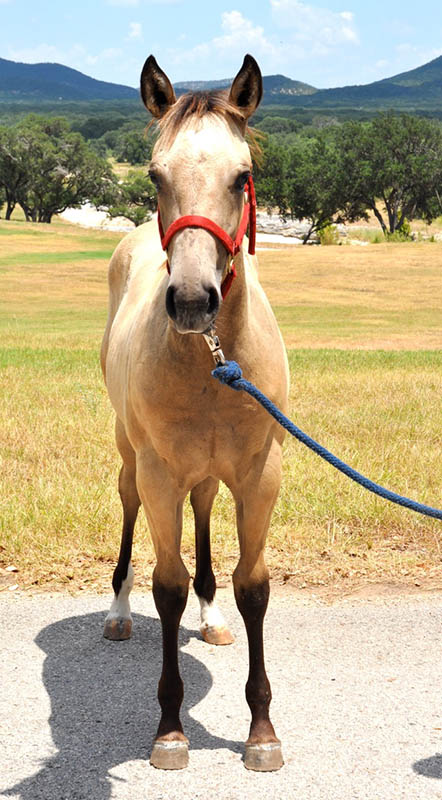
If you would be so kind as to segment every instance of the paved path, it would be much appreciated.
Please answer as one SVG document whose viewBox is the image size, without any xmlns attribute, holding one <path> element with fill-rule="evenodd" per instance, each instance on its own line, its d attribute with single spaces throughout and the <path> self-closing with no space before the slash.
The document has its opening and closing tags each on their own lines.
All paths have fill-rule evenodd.
<svg viewBox="0 0 442 800">
<path fill-rule="evenodd" d="M 0 797 L 27 800 L 224 800 L 248 798 L 319 800 L 442 800 L 442 597 L 398 602 L 341 602 L 333 606 L 305 602 L 281 591 L 272 597 L 266 625 L 267 665 L 273 688 L 272 718 L 284 747 L 285 767 L 278 773 L 259 774 L 246 771 L 242 763 L 243 741 L 247 735 L 249 716 L 244 697 L 244 683 L 247 675 L 245 634 L 229 590 L 220 591 L 222 605 L 238 638 L 233 646 L 218 649 L 204 644 L 197 635 L 197 603 L 191 596 L 181 631 L 181 662 L 186 693 L 182 719 L 191 742 L 190 765 L 186 771 L 165 773 L 151 768 L 147 760 L 157 721 L 156 687 L 160 666 L 160 627 L 150 595 L 134 595 L 135 626 L 132 641 L 111 644 L 100 636 L 108 598 L 92 596 L 37 595 L 31 597 L 4 592 L 0 597 L 1 624 L 0 697 Z"/>
</svg>

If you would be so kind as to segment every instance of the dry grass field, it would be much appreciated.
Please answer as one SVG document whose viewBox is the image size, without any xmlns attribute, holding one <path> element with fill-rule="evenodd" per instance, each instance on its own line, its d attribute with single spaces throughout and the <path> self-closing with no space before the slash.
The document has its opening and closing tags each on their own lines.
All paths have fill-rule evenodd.
<svg viewBox="0 0 442 800">
<path fill-rule="evenodd" d="M 107 291 L 106 268 L 120 235 L 84 230 L 59 221 L 47 226 L 0 220 L 1 442 L 0 549 L 1 581 L 27 587 L 109 588 L 120 537 L 120 506 L 116 486 L 119 463 L 113 440 L 113 414 L 99 373 L 98 352 L 106 315 Z M 442 507 L 441 411 L 442 369 L 442 244 L 414 243 L 361 247 L 281 248 L 259 252 L 260 276 L 276 313 L 288 347 L 292 377 L 291 416 L 298 425 L 364 474 L 396 491 L 435 506 Z M 269 537 L 268 562 L 274 577 L 301 586 L 334 586 L 381 580 L 442 586 L 442 525 L 387 503 L 357 487 L 295 441 L 286 443 L 284 482 Z M 230 574 L 237 558 L 233 505 L 225 488 L 217 499 L 213 523 L 213 550 L 218 573 Z M 146 525 L 140 513 L 134 559 L 138 585 L 149 584 L 153 556 Z M 191 572 L 194 564 L 192 519 L 187 508 L 183 543 L 184 557 Z M 9 565 L 19 571 L 4 572 Z"/>
</svg>

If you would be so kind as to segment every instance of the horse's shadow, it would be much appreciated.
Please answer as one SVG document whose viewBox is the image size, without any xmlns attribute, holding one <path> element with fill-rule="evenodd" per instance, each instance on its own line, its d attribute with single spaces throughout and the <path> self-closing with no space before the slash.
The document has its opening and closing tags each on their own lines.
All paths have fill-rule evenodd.
<svg viewBox="0 0 442 800">
<path fill-rule="evenodd" d="M 420 760 L 414 763 L 413 766 L 414 771 L 423 776 L 438 779 L 442 779 L 442 753 L 436 753 L 436 754 L 428 758 Z"/>
<path fill-rule="evenodd" d="M 51 701 L 51 729 L 53 741 L 58 752 L 46 760 L 39 772 L 8 789 L 4 795 L 17 795 L 23 800 L 90 797 L 96 800 L 108 800 L 111 794 L 109 770 L 126 761 L 148 758 L 159 719 L 159 708 L 156 695 L 162 657 L 161 628 L 159 620 L 134 614 L 134 637 L 126 642 L 110 642 L 101 637 L 104 615 L 99 612 L 66 619 L 45 627 L 34 640 L 47 655 L 43 670 L 43 680 Z M 187 653 L 181 653 L 180 664 L 186 692 L 181 717 L 191 747 L 208 749 L 225 748 L 241 753 L 241 743 L 215 737 L 189 715 L 189 709 L 206 695 L 213 683 L 210 673 L 203 663 Z M 180 645 L 185 645 L 196 632 L 180 627 Z"/>
</svg>

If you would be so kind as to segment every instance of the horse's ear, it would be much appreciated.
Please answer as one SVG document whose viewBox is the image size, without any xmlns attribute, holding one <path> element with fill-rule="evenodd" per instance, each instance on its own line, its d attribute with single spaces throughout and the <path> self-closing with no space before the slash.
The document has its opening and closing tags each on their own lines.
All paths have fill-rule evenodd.
<svg viewBox="0 0 442 800">
<path fill-rule="evenodd" d="M 147 59 L 143 67 L 140 80 L 140 87 L 142 99 L 144 104 L 154 117 L 161 118 L 176 101 L 174 90 L 168 76 L 161 70 L 152 54 Z"/>
<path fill-rule="evenodd" d="M 229 100 L 241 110 L 247 120 L 252 115 L 258 106 L 261 100 L 263 92 L 263 88 L 261 72 L 256 61 L 251 55 L 247 54 L 244 59 L 241 69 L 235 77 L 230 90 Z"/>
</svg>

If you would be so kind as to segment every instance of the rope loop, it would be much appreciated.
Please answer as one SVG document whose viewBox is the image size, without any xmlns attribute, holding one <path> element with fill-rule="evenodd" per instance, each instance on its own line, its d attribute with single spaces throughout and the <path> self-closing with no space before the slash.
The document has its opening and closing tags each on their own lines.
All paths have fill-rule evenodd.
<svg viewBox="0 0 442 800">
<path fill-rule="evenodd" d="M 242 383 L 235 384 L 235 382 L 240 381 L 242 377 L 242 371 L 238 364 L 234 361 L 229 361 L 224 364 L 217 367 L 212 371 L 212 375 L 222 383 L 229 386 L 237 391 L 241 391 L 243 388 Z"/>
</svg>

